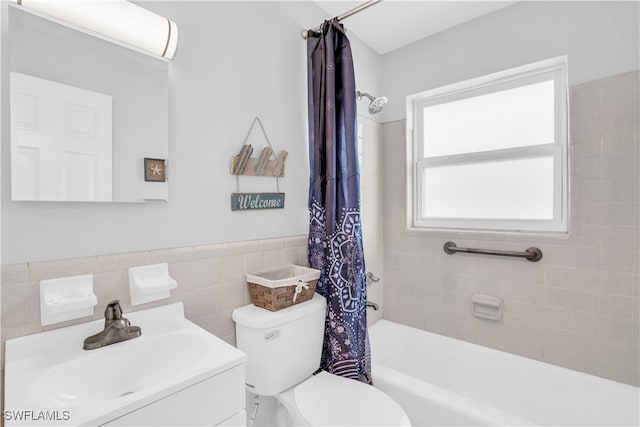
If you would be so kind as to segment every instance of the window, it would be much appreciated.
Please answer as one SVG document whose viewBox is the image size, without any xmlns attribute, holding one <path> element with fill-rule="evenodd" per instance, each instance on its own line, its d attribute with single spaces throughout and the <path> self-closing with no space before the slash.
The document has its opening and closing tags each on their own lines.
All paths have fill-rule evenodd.
<svg viewBox="0 0 640 427">
<path fill-rule="evenodd" d="M 411 207 L 414 228 L 445 228 L 512 231 L 567 232 L 567 100 L 566 57 L 560 57 L 417 94 L 408 97 L 408 121 L 413 159 L 409 182 L 413 194 Z"/>
</svg>

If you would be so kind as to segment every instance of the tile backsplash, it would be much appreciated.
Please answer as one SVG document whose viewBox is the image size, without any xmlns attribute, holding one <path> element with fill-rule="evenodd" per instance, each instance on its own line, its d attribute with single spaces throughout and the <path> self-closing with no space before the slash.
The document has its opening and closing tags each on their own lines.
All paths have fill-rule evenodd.
<svg viewBox="0 0 640 427">
<path fill-rule="evenodd" d="M 406 169 L 405 144 L 405 120 L 384 124 L 384 228 L 385 318 L 419 328 L 634 385 L 639 385 L 639 261 L 639 157 L 639 75 L 638 71 L 570 87 L 570 232 L 568 236 L 521 235 L 510 233 L 485 233 L 434 231 L 406 231 Z M 530 246 L 541 247 L 545 257 L 539 262 L 465 254 L 446 255 L 442 247 L 449 239 L 462 246 L 521 251 Z M 477 293 L 501 298 L 505 301 L 504 320 L 497 322 L 474 318 L 471 312 L 471 296 Z"/>
<path fill-rule="evenodd" d="M 245 284 L 244 274 L 291 264 L 307 265 L 307 235 L 290 237 L 176 248 L 51 261 L 3 265 L 1 280 L 2 330 L 2 361 L 4 361 L 4 342 L 8 339 L 103 318 L 104 309 L 110 300 L 119 299 L 125 314 L 129 312 L 180 301 L 184 303 L 186 317 L 201 327 L 235 345 L 235 327 L 230 315 L 233 309 L 251 303 Z M 43 327 L 40 325 L 39 280 L 71 276 L 82 274 L 94 274 L 94 291 L 98 298 L 93 317 L 87 317 Z M 155 302 L 132 307 L 130 303 L 128 275 L 128 267 L 168 262 L 170 275 L 178 282 L 178 288 L 171 290 L 170 298 Z"/>
</svg>

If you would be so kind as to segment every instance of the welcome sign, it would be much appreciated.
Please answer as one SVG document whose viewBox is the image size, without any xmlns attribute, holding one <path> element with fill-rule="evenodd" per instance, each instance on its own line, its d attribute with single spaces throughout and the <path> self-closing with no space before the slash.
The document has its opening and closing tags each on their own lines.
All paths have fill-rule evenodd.
<svg viewBox="0 0 640 427">
<path fill-rule="evenodd" d="M 231 198 L 231 207 L 232 211 L 252 210 L 273 209 L 283 209 L 285 204 L 285 193 L 232 193 Z"/>
</svg>

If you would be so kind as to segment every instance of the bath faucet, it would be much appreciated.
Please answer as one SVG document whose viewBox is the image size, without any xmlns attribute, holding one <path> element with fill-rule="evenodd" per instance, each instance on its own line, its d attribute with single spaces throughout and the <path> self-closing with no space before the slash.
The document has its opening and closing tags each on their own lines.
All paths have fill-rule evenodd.
<svg viewBox="0 0 640 427">
<path fill-rule="evenodd" d="M 376 303 L 368 301 L 366 301 L 366 307 L 370 307 L 375 311 L 379 310 L 379 305 Z"/>
<path fill-rule="evenodd" d="M 105 325 L 103 331 L 95 335 L 89 337 L 84 340 L 83 349 L 88 350 L 96 349 L 102 347 L 119 342 L 139 337 L 141 334 L 141 328 L 136 326 L 130 326 L 130 321 L 122 316 L 122 309 L 117 299 L 109 303 L 105 310 Z"/>
<path fill-rule="evenodd" d="M 371 272 L 367 272 L 366 275 L 366 285 L 369 286 L 373 283 L 378 283 L 380 280 L 380 278 L 376 276 L 372 273 Z"/>
</svg>

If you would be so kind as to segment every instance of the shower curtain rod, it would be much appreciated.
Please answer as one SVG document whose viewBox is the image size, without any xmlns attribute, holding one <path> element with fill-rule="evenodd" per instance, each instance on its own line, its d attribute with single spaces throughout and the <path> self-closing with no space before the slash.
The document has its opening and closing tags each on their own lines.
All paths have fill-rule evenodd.
<svg viewBox="0 0 640 427">
<path fill-rule="evenodd" d="M 337 16 L 336 19 L 340 21 L 357 13 L 361 11 L 382 1 L 383 0 L 370 0 L 365 2 L 342 14 Z M 320 25 L 308 30 L 302 30 L 302 38 L 307 39 L 309 31 L 316 31 L 320 30 L 321 26 Z"/>
</svg>

